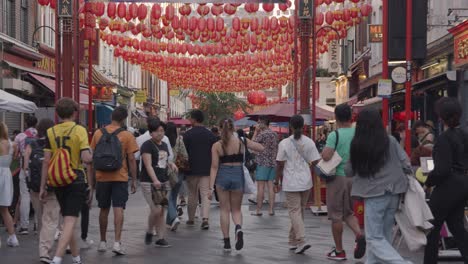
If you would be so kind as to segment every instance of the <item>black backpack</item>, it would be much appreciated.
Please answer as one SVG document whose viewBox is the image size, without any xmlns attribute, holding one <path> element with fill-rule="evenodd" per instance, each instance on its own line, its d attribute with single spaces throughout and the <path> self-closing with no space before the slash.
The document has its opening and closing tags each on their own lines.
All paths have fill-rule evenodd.
<svg viewBox="0 0 468 264">
<path fill-rule="evenodd" d="M 119 128 L 112 133 L 108 133 L 106 129 L 101 128 L 102 136 L 96 146 L 93 156 L 93 163 L 95 170 L 104 171 L 115 171 L 121 169 L 123 164 L 122 148 L 122 144 L 117 136 L 120 132 L 125 131 L 123 128 Z"/>
<path fill-rule="evenodd" d="M 39 192 L 40 190 L 42 170 L 42 166 L 44 158 L 44 150 L 45 142 L 40 143 L 38 140 L 31 140 L 30 142 L 31 149 L 31 153 L 29 161 L 29 174 L 26 182 L 29 189 L 34 192 Z"/>
</svg>

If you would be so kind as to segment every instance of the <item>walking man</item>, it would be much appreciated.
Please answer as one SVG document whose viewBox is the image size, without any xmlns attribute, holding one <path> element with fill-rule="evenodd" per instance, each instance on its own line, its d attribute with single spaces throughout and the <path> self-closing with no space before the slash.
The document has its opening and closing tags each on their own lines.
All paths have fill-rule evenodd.
<svg viewBox="0 0 468 264">
<path fill-rule="evenodd" d="M 122 229 L 124 220 L 124 211 L 128 197 L 129 168 L 132 176 L 131 187 L 132 194 L 136 192 L 136 162 L 134 154 L 139 150 L 134 136 L 129 132 L 122 128 L 128 115 L 127 109 L 120 106 L 115 108 L 112 114 L 112 123 L 104 128 L 96 131 L 91 143 L 91 147 L 94 152 L 93 163 L 96 174 L 96 196 L 100 210 L 99 220 L 100 232 L 100 243 L 98 249 L 99 253 L 107 251 L 107 236 L 108 218 L 111 206 L 113 207 L 115 231 L 115 240 L 112 252 L 118 255 L 125 255 L 126 253 L 122 247 L 121 240 Z"/>
<path fill-rule="evenodd" d="M 18 233 L 21 235 L 28 235 L 29 231 L 29 223 L 30 207 L 31 199 L 28 187 L 26 181 L 26 173 L 24 169 L 24 156 L 27 143 L 28 140 L 36 138 L 38 133 L 36 127 L 38 121 L 36 117 L 32 115 L 26 117 L 25 123 L 27 128 L 24 132 L 17 135 L 14 140 L 18 147 L 14 157 L 20 156 L 20 160 L 21 168 L 19 177 L 20 183 L 20 223 Z"/>
<path fill-rule="evenodd" d="M 273 182 L 275 178 L 276 160 L 278 149 L 278 137 L 276 133 L 272 131 L 269 127 L 270 122 L 267 116 L 260 116 L 258 122 L 258 126 L 254 133 L 253 140 L 261 144 L 266 148 L 261 152 L 256 155 L 256 160 L 257 166 L 255 176 L 258 191 L 257 192 L 257 207 L 256 212 L 252 215 L 260 216 L 262 215 L 261 211 L 262 209 L 265 190 L 265 186 L 268 188 L 269 200 L 269 215 L 274 216 L 274 210 L 275 196 Z"/>
<path fill-rule="evenodd" d="M 352 125 L 352 111 L 350 106 L 346 104 L 341 104 L 335 108 L 335 118 L 337 122 L 337 131 L 329 134 L 325 147 L 322 153 L 322 157 L 324 161 L 329 161 L 336 151 L 341 157 L 343 161 L 336 167 L 336 176 L 334 180 L 327 183 L 327 195 L 326 199 L 329 219 L 332 221 L 332 232 L 335 244 L 335 247 L 328 253 L 327 258 L 334 260 L 346 260 L 346 255 L 342 242 L 343 228 L 343 221 L 352 229 L 356 237 L 356 244 L 354 254 L 355 259 L 359 259 L 364 256 L 366 249 L 366 243 L 365 238 L 362 234 L 357 218 L 354 215 L 351 195 L 352 179 L 345 176 L 345 166 L 349 159 L 351 142 L 355 133 L 355 129 Z"/>
<path fill-rule="evenodd" d="M 204 116 L 203 112 L 199 110 L 193 110 L 190 114 L 190 121 L 193 127 L 184 134 L 184 143 L 188 153 L 190 169 L 191 170 L 186 177 L 189 195 L 188 202 L 188 218 L 187 225 L 193 225 L 199 197 L 198 195 L 200 191 L 201 201 L 202 221 L 201 230 L 209 230 L 209 216 L 210 202 L 209 198 L 210 192 L 210 185 L 211 154 L 211 150 L 212 146 L 217 140 L 214 134 L 209 130 L 203 126 Z"/>
<path fill-rule="evenodd" d="M 47 137 L 44 152 L 40 193 L 40 199 L 49 203 L 51 201 L 47 193 L 46 182 L 55 186 L 61 186 L 55 188 L 55 192 L 63 218 L 63 232 L 58 243 L 55 256 L 51 263 L 56 264 L 61 264 L 67 246 L 70 246 L 74 264 L 82 264 L 78 245 L 75 239 L 74 230 L 82 205 L 86 199 L 92 199 L 94 181 L 89 173 L 86 181 L 82 163 L 88 164 L 92 162 L 92 155 L 89 146 L 88 135 L 86 129 L 78 125 L 73 121 L 75 114 L 80 108 L 75 101 L 68 97 L 64 97 L 56 102 L 56 112 L 63 122 L 47 130 Z M 90 196 L 86 198 L 86 192 L 87 186 L 90 190 Z M 59 174 L 63 177 L 54 177 Z"/>
</svg>

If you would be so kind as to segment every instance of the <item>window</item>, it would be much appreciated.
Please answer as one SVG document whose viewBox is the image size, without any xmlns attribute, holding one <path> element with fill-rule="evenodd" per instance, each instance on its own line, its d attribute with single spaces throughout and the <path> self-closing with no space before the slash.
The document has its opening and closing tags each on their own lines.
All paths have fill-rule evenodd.
<svg viewBox="0 0 468 264">
<path fill-rule="evenodd" d="M 15 25 L 14 27 L 15 22 L 15 18 L 14 1 L 12 0 L 2 0 L 1 6 L 1 16 L 2 20 L 0 26 L 0 31 L 12 37 L 15 37 Z"/>
<path fill-rule="evenodd" d="M 28 32 L 29 27 L 28 10 L 28 1 L 26 0 L 21 0 L 20 19 L 20 40 L 25 43 L 27 43 L 29 44 Z"/>
</svg>

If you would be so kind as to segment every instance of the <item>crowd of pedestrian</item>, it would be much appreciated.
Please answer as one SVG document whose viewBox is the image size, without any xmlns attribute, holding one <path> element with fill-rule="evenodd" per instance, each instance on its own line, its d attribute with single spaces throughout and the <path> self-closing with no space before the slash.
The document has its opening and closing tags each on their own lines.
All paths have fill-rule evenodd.
<svg viewBox="0 0 468 264">
<path fill-rule="evenodd" d="M 50 119 L 26 118 L 26 131 L 17 134 L 13 141 L 8 138 L 8 129 L 4 123 L 0 123 L 0 213 L 8 233 L 7 245 L 13 248 L 20 245 L 16 234 L 25 235 L 29 233 L 31 203 L 34 214 L 34 225 L 39 235 L 39 260 L 43 263 L 61 264 L 66 252 L 70 253 L 74 264 L 83 263 L 80 254 L 80 247 L 94 245 L 88 238 L 89 212 L 92 202 L 96 198 L 99 209 L 100 240 L 97 246 L 99 252 L 108 251 L 108 220 L 111 210 L 114 217 L 114 233 L 112 251 L 117 255 L 126 255 L 122 234 L 126 204 L 131 193 L 136 193 L 138 185 L 149 208 L 147 228 L 141 241 L 150 246 L 157 235 L 155 246 L 164 248 L 171 247 L 167 230 L 177 231 L 184 213 L 183 207 L 187 206 L 187 226 L 194 226 L 199 215 L 201 230 L 210 230 L 210 207 L 214 197 L 219 203 L 221 229 L 225 251 L 231 251 L 231 218 L 234 226 L 234 248 L 240 251 L 244 246 L 244 230 L 241 206 L 246 192 L 252 193 L 249 185 L 251 177 L 255 180 L 256 206 L 251 215 L 261 218 L 265 198 L 268 197 L 268 215 L 274 218 L 276 193 L 283 192 L 291 224 L 288 239 L 289 249 L 297 254 L 302 254 L 312 247 L 313 238 L 307 237 L 304 221 L 306 208 L 314 182 L 312 176 L 313 169 L 333 165 L 333 175 L 327 175 L 326 185 L 327 189 L 326 200 L 334 246 L 324 257 L 334 260 L 347 260 L 347 255 L 342 240 L 345 223 L 355 235 L 354 259 L 361 259 L 367 254 L 366 263 L 407 263 L 392 246 L 392 231 L 401 198 L 408 190 L 408 175 L 412 170 L 421 166 L 420 158 L 434 156 L 435 169 L 427 175 L 425 183 L 428 191 L 433 188 L 429 204 L 434 216 L 433 229 L 428 233 L 424 264 L 437 263 L 437 251 L 442 225 L 446 222 L 466 263 L 468 263 L 468 233 L 463 225 L 465 205 L 468 199 L 468 131 L 460 128 L 461 108 L 456 100 L 445 98 L 438 103 L 439 116 L 445 127 L 444 131 L 436 140 L 431 123 L 417 122 L 413 129 L 416 142 L 410 157 L 404 151 L 396 136 L 389 135 L 384 128 L 379 111 L 364 109 L 353 123 L 351 108 L 345 104 L 335 107 L 336 131 L 321 135 L 316 143 L 304 134 L 304 118 L 295 114 L 290 120 L 291 135 L 281 140 L 269 127 L 270 119 L 262 116 L 247 137 L 242 130 L 237 130 L 229 117 L 223 118 L 218 127 L 210 129 L 204 126 L 204 113 L 199 110 L 192 110 L 189 117 L 192 127 L 186 131 L 169 122 L 165 123 L 155 116 L 147 118 L 147 130 L 136 135 L 126 130 L 124 124 L 129 111 L 123 107 L 116 107 L 112 113 L 112 123 L 96 131 L 89 141 L 87 129 L 74 122 L 78 106 L 71 98 L 61 98 L 56 105 L 56 112 L 62 121 L 56 124 Z M 9 211 L 14 195 L 14 179 L 11 167 L 13 161 L 19 157 L 19 207 L 15 212 L 18 222 L 15 231 L 15 221 Z M 365 230 L 361 229 L 353 209 L 353 202 L 357 199 L 364 202 Z M 81 213 L 81 240 L 73 233 Z M 56 239 L 58 241 L 55 252 L 51 252 Z"/>
</svg>

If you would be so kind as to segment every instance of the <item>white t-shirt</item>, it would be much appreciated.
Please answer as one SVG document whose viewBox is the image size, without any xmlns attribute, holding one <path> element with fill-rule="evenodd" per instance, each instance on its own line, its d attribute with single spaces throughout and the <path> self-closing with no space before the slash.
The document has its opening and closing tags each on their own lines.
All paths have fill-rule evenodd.
<svg viewBox="0 0 468 264">
<path fill-rule="evenodd" d="M 295 144 L 293 143 L 294 137 L 292 136 L 281 141 L 280 143 L 276 160 L 279 161 L 285 161 L 285 164 L 283 173 L 282 190 L 288 192 L 294 192 L 303 191 L 311 189 L 313 185 L 311 172 L 308 163 L 321 159 L 321 157 L 313 140 L 303 135 L 302 135 L 300 139 L 296 141 L 297 147 L 304 155 L 307 160 L 307 163 L 296 148 Z"/>
</svg>

